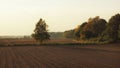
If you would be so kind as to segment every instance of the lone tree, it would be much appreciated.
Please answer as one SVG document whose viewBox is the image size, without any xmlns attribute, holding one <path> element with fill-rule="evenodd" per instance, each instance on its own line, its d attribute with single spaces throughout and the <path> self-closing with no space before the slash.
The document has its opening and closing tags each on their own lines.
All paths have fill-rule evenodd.
<svg viewBox="0 0 120 68">
<path fill-rule="evenodd" d="M 40 19 L 36 25 L 36 27 L 33 34 L 32 35 L 33 38 L 37 41 L 41 43 L 44 41 L 49 40 L 50 40 L 50 35 L 48 33 L 48 28 L 47 30 L 48 26 L 45 22 L 44 20 Z"/>
</svg>

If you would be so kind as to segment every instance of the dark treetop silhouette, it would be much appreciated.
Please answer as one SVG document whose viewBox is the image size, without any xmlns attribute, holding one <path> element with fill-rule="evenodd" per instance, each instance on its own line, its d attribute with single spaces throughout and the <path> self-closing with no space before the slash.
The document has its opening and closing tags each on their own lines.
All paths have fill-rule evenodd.
<svg viewBox="0 0 120 68">
<path fill-rule="evenodd" d="M 44 41 L 49 40 L 50 40 L 50 35 L 48 33 L 48 28 L 47 30 L 48 26 L 45 22 L 44 20 L 40 19 L 36 25 L 36 27 L 33 34 L 32 35 L 33 38 L 37 41 L 41 43 Z"/>
</svg>

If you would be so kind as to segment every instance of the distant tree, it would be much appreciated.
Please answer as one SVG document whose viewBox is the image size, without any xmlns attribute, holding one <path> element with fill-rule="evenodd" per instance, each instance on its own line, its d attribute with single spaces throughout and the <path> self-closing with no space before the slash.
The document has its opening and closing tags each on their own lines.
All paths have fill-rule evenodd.
<svg viewBox="0 0 120 68">
<path fill-rule="evenodd" d="M 107 26 L 106 27 L 107 23 L 106 20 L 102 19 L 99 19 L 94 25 L 93 23 L 94 31 L 93 32 L 95 36 L 100 36 L 106 28 Z"/>
<path fill-rule="evenodd" d="M 32 36 L 35 40 L 40 42 L 41 44 L 44 40 L 45 41 L 50 39 L 50 35 L 48 33 L 48 28 L 47 30 L 48 26 L 45 22 L 44 20 L 40 19 L 36 25 L 36 27 L 33 34 L 32 35 Z"/>
<path fill-rule="evenodd" d="M 64 32 L 49 32 L 49 34 L 52 40 L 53 39 L 63 39 L 64 38 L 63 33 Z"/>
<path fill-rule="evenodd" d="M 75 39 L 79 40 L 80 38 L 80 33 L 81 31 L 80 26 L 79 24 L 77 28 L 75 28 L 74 36 L 75 34 Z"/>
<path fill-rule="evenodd" d="M 118 42 L 119 38 L 119 34 L 120 26 L 120 14 L 116 14 L 116 15 L 111 17 L 108 24 L 108 28 L 107 29 L 109 33 L 108 34 L 110 38 L 111 40 L 112 38 L 112 42 Z"/>
<path fill-rule="evenodd" d="M 75 37 L 78 41 L 79 40 L 81 35 L 80 35 L 83 29 L 83 28 L 87 23 L 88 22 L 84 22 L 84 23 L 78 26 L 75 30 L 74 35 L 75 33 Z"/>
<path fill-rule="evenodd" d="M 110 31 L 109 31 L 108 27 L 103 31 L 103 32 L 100 37 L 98 41 L 103 41 L 101 42 L 106 41 L 110 41 L 111 40 L 108 34 Z M 106 25 L 108 26 L 108 24 Z"/>
<path fill-rule="evenodd" d="M 82 31 L 81 33 L 81 37 L 80 38 L 85 40 L 86 39 L 91 39 L 89 38 L 94 37 L 93 33 L 91 31 L 85 30 L 87 31 Z"/>
<path fill-rule="evenodd" d="M 64 37 L 67 38 L 74 39 L 75 35 L 74 37 L 74 31 L 76 30 L 72 29 L 74 30 L 69 30 L 64 32 Z"/>
<path fill-rule="evenodd" d="M 116 43 L 114 42 L 119 42 L 120 32 L 120 14 L 116 14 L 116 15 L 111 17 L 108 24 L 107 23 L 107 28 L 106 29 L 103 33 L 100 40 L 108 41 L 111 42 Z"/>
<path fill-rule="evenodd" d="M 85 25 L 83 29 L 82 36 L 86 37 L 84 38 L 89 38 L 96 37 L 100 36 L 102 33 L 106 28 L 106 26 L 107 22 L 103 19 L 99 18 L 99 16 L 94 17 L 96 18 L 91 18 L 89 19 L 87 24 Z M 87 35 L 87 33 L 88 33 L 88 34 Z"/>
</svg>

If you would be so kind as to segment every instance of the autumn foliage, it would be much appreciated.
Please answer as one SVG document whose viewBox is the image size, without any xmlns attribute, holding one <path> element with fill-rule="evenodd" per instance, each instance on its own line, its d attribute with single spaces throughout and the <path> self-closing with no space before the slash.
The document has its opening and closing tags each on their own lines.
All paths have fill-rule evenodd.
<svg viewBox="0 0 120 68">
<path fill-rule="evenodd" d="M 71 35 L 71 30 L 65 31 L 64 33 L 66 34 L 67 31 L 67 35 L 65 37 L 69 36 L 72 37 L 73 35 L 73 39 L 82 40 L 88 40 L 92 38 L 98 38 L 97 41 L 104 41 L 115 42 L 119 42 L 120 36 L 119 38 L 120 34 L 120 14 L 116 14 L 115 16 L 112 16 L 108 22 L 104 19 L 103 19 L 98 16 L 97 16 L 93 18 L 89 18 L 87 22 L 85 22 L 77 27 L 78 28 L 73 29 L 74 33 L 72 34 Z"/>
</svg>

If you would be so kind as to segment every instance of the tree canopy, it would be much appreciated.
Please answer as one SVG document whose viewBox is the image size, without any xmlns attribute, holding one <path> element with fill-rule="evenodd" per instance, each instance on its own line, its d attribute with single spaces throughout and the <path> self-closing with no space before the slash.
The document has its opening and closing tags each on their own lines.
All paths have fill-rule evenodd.
<svg viewBox="0 0 120 68">
<path fill-rule="evenodd" d="M 40 19 L 36 25 L 34 32 L 32 35 L 32 36 L 35 40 L 40 42 L 41 44 L 44 40 L 45 41 L 50 39 L 50 35 L 48 33 L 48 28 L 47 30 L 48 26 L 45 22 L 44 20 Z"/>
<path fill-rule="evenodd" d="M 120 24 L 120 14 L 116 14 L 116 15 L 111 17 L 108 23 L 107 27 L 102 36 L 102 39 L 109 40 L 111 41 L 109 42 L 118 42 L 119 38 Z M 106 37 L 107 37 L 107 38 L 106 39 Z"/>
</svg>

